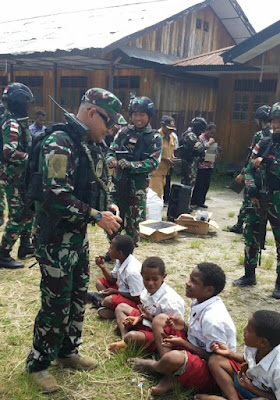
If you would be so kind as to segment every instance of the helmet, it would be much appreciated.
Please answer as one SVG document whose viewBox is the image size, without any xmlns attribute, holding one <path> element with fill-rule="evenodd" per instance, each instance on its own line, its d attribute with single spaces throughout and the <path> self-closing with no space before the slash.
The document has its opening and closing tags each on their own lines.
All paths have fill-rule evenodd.
<svg viewBox="0 0 280 400">
<path fill-rule="evenodd" d="M 120 112 L 122 105 L 121 101 L 112 93 L 104 89 L 100 88 L 92 88 L 87 90 L 83 96 L 80 102 L 87 102 L 103 108 L 114 123 L 120 125 L 125 125 L 128 124 Z"/>
<path fill-rule="evenodd" d="M 129 110 L 129 115 L 131 116 L 133 112 L 144 112 L 150 117 L 154 116 L 155 110 L 154 104 L 150 98 L 143 96 L 141 97 L 136 97 L 130 100 L 129 107 L 128 112 Z"/>
<path fill-rule="evenodd" d="M 201 117 L 195 117 L 191 122 L 194 133 L 201 133 L 205 131 L 207 127 L 207 123 L 205 119 Z"/>
<path fill-rule="evenodd" d="M 270 117 L 271 120 L 275 118 L 280 118 L 280 102 L 276 102 L 278 103 L 273 104 L 271 108 Z"/>
<path fill-rule="evenodd" d="M 5 109 L 5 108 L 4 104 L 0 101 L 0 117 L 3 113 L 4 115 Z"/>
<path fill-rule="evenodd" d="M 270 120 L 270 115 L 271 107 L 266 105 L 263 105 L 256 110 L 255 114 L 255 118 L 261 121 L 265 122 L 269 122 Z"/>
<path fill-rule="evenodd" d="M 21 83 L 15 82 L 5 87 L 2 97 L 3 102 L 6 102 L 9 110 L 12 113 L 18 118 L 27 116 L 28 104 L 34 100 L 33 94 L 29 88 L 25 85 Z"/>
</svg>

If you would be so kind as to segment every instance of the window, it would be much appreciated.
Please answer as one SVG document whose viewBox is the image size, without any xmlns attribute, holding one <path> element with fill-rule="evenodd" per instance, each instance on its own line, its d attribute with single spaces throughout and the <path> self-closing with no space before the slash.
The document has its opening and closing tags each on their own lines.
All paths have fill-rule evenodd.
<svg viewBox="0 0 280 400">
<path fill-rule="evenodd" d="M 253 119 L 254 121 L 255 117 L 255 111 L 260 107 L 264 105 L 269 105 L 270 102 L 269 97 L 268 95 L 264 95 L 260 94 L 261 95 L 255 95 L 253 99 L 252 120 Z"/>
<path fill-rule="evenodd" d="M 234 101 L 233 110 L 233 114 L 232 116 L 233 120 L 239 120 L 244 121 L 246 120 L 248 116 L 249 100 L 249 95 L 247 94 L 235 94 Z"/>
<path fill-rule="evenodd" d="M 202 25 L 202 20 L 198 18 L 196 20 L 196 29 L 201 29 Z"/>
<path fill-rule="evenodd" d="M 203 31 L 208 32 L 209 30 L 209 22 L 207 21 L 203 21 Z"/>
<path fill-rule="evenodd" d="M 41 76 L 16 76 L 14 81 L 22 83 L 30 88 L 33 93 L 34 97 L 34 105 L 37 106 L 42 107 L 43 105 L 43 77 Z"/>
<path fill-rule="evenodd" d="M 129 103 L 131 94 L 138 95 L 139 90 L 140 86 L 140 76 L 115 76 L 114 79 L 114 90 L 113 90 L 117 97 L 121 100 L 123 109 L 127 110 Z"/>
<path fill-rule="evenodd" d="M 234 87 L 234 91 L 259 92 L 274 92 L 276 91 L 277 81 L 276 79 L 271 79 L 263 80 L 262 82 L 258 82 L 260 81 L 256 79 L 255 80 L 251 79 L 241 79 L 239 80 L 235 80 Z"/>
<path fill-rule="evenodd" d="M 81 99 L 83 95 L 87 89 L 87 77 L 81 76 L 62 76 L 60 79 L 60 97 L 61 105 L 66 108 L 75 108 L 79 106 Z"/>
</svg>

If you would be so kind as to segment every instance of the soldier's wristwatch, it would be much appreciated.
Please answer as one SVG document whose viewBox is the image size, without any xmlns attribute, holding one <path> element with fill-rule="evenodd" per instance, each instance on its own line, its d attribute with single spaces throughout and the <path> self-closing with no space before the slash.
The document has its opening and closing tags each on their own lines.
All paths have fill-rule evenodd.
<svg viewBox="0 0 280 400">
<path fill-rule="evenodd" d="M 101 212 L 98 211 L 96 214 L 95 220 L 97 221 L 95 222 L 99 222 L 102 218 L 102 216 Z"/>
</svg>

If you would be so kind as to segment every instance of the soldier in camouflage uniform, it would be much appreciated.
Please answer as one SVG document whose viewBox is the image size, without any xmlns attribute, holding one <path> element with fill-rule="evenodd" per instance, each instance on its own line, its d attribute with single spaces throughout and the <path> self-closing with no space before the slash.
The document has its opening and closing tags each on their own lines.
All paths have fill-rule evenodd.
<svg viewBox="0 0 280 400">
<path fill-rule="evenodd" d="M 274 290 L 272 296 L 277 299 L 280 299 L 280 103 L 277 103 L 272 106 L 270 115 L 273 132 L 272 137 L 263 138 L 254 148 L 245 173 L 245 180 L 251 211 L 246 213 L 245 242 L 245 255 L 244 259 L 245 275 L 233 282 L 233 286 L 250 286 L 256 284 L 255 270 L 257 266 L 259 249 L 262 245 L 261 240 L 265 241 L 265 231 L 268 218 L 271 225 L 276 245 L 277 257 L 277 278 Z"/>
<path fill-rule="evenodd" d="M 203 133 L 206 129 L 207 123 L 204 118 L 197 117 L 192 120 L 191 124 L 192 126 L 188 128 L 186 132 L 182 134 L 180 141 L 180 155 L 182 166 L 182 176 L 181 183 L 189 186 L 192 188 L 191 193 L 189 198 L 189 202 L 191 201 L 192 193 L 195 185 L 197 174 L 199 161 L 202 159 L 205 153 L 205 148 L 199 139 L 199 135 Z"/>
<path fill-rule="evenodd" d="M 116 168 L 115 184 L 116 188 L 116 200 L 121 212 L 121 216 L 124 221 L 124 227 L 126 234 L 133 238 L 136 245 L 139 240 L 139 223 L 146 219 L 146 190 L 149 185 L 150 173 L 158 167 L 161 158 L 162 144 L 162 139 L 158 132 L 153 131 L 149 122 L 155 111 L 153 102 L 148 97 L 135 97 L 130 101 L 129 108 L 129 113 L 132 124 L 117 133 L 111 146 L 106 156 L 106 159 L 110 168 Z"/>
<path fill-rule="evenodd" d="M 5 184 L 5 189 L 9 211 L 9 218 L 4 231 L 0 247 L 0 267 L 12 269 L 23 268 L 23 264 L 14 260 L 10 255 L 13 246 L 17 239 L 21 236 L 21 241 L 18 254 L 19 258 L 24 258 L 26 255 L 34 253 L 34 249 L 30 242 L 30 236 L 32 224 L 32 213 L 28 208 L 24 196 L 24 183 L 25 169 L 28 157 L 28 153 L 31 143 L 31 137 L 28 128 L 28 105 L 33 99 L 33 95 L 28 87 L 20 83 L 10 83 L 4 90 L 2 99 L 6 106 L 6 111 L 2 116 L 2 128 L 3 145 L 1 151 L 2 166 L 0 174 L 0 181 Z"/>
<path fill-rule="evenodd" d="M 97 144 L 102 142 L 108 130 L 115 123 L 122 124 L 127 123 L 119 112 L 121 108 L 121 101 L 111 93 L 103 89 L 93 88 L 87 91 L 82 99 L 77 116 L 69 120 L 67 124 L 54 125 L 41 143 L 39 151 L 39 170 L 42 175 L 42 201 L 35 201 L 36 213 L 34 225 L 34 239 L 36 250 L 36 257 L 40 265 L 41 273 L 41 308 L 35 320 L 33 345 L 27 359 L 26 366 L 34 382 L 40 385 L 43 391 L 47 393 L 56 391 L 59 387 L 55 379 L 47 370 L 54 358 L 63 366 L 81 370 L 89 370 L 97 367 L 97 362 L 89 357 L 82 356 L 78 351 L 78 347 L 82 342 L 81 338 L 89 277 L 89 245 L 87 235 L 87 224 L 93 222 L 111 234 L 119 229 L 121 220 L 118 214 L 118 208 L 112 204 L 111 208 L 118 215 L 106 210 L 108 187 L 101 179 L 104 162 Z"/>
<path fill-rule="evenodd" d="M 270 126 L 270 114 L 271 106 L 263 105 L 256 110 L 255 117 L 258 123 L 260 129 L 254 136 L 251 145 L 248 150 L 247 158 L 240 174 L 236 177 L 236 181 L 239 185 L 244 181 L 244 177 L 247 166 L 250 158 L 251 158 L 252 152 L 256 145 L 262 138 L 267 137 L 271 137 L 272 133 Z M 245 221 L 246 217 L 246 208 L 248 207 L 249 201 L 248 197 L 246 193 L 246 187 L 244 190 L 244 199 L 238 215 L 237 222 L 234 226 L 228 226 L 229 231 L 234 233 L 241 234 L 243 233 L 243 225 Z"/>
<path fill-rule="evenodd" d="M 0 226 L 2 226 L 4 222 L 4 218 L 5 202 L 5 194 L 4 185 L 0 183 Z M 4 114 L 5 110 L 5 108 L 1 100 L 0 103 L 0 125 L 2 125 L 2 115 Z M 1 162 L 0 161 L 0 171 L 2 168 Z"/>
</svg>

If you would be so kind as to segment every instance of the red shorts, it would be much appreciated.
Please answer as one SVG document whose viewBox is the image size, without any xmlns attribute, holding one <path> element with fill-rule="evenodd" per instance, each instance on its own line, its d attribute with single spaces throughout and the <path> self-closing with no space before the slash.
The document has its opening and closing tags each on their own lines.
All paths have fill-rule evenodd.
<svg viewBox="0 0 280 400">
<path fill-rule="evenodd" d="M 193 354 L 188 351 L 184 350 L 185 355 L 186 357 L 186 361 L 185 365 L 186 369 L 182 374 L 183 375 L 176 376 L 176 372 L 175 375 L 180 383 L 185 387 L 190 388 L 192 387 L 202 392 L 206 392 L 207 393 L 215 391 L 218 387 L 214 379 L 210 373 L 207 362 L 203 360 L 198 356 Z M 182 370 L 184 368 L 182 365 Z"/>
<path fill-rule="evenodd" d="M 111 294 L 112 300 L 111 310 L 115 310 L 118 305 L 122 303 L 128 304 L 129 305 L 134 308 L 138 307 L 137 306 L 137 303 L 129 299 L 118 294 L 113 294 L 112 296 Z M 99 280 L 106 288 L 112 288 L 118 290 L 119 287 L 118 287 L 117 283 L 113 285 L 108 282 L 104 277 L 100 277 Z"/>
<path fill-rule="evenodd" d="M 133 330 L 135 330 L 139 332 L 143 332 L 145 336 L 145 341 L 146 345 L 145 350 L 149 352 L 154 352 L 157 350 L 156 345 L 154 341 L 154 337 L 153 333 L 152 328 L 146 326 L 141 323 L 140 323 L 133 327 Z M 185 333 L 181 331 L 176 331 L 166 326 L 164 328 L 164 332 L 168 335 L 174 335 L 185 338 L 186 339 Z M 130 316 L 138 316 L 141 314 L 140 313 L 138 309 L 134 309 L 130 314 Z"/>
</svg>

